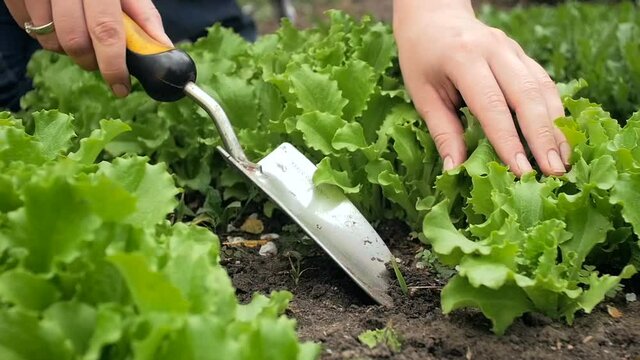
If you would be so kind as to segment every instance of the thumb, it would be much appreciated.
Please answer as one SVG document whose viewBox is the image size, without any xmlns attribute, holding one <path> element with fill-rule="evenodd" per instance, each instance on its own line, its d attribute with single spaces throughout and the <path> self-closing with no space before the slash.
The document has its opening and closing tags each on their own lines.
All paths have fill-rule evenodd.
<svg viewBox="0 0 640 360">
<path fill-rule="evenodd" d="M 173 47 L 173 43 L 166 34 L 163 26 L 161 16 L 157 9 L 151 0 L 122 0 L 122 10 L 128 15 L 153 38 L 160 42 L 172 47 Z"/>
</svg>

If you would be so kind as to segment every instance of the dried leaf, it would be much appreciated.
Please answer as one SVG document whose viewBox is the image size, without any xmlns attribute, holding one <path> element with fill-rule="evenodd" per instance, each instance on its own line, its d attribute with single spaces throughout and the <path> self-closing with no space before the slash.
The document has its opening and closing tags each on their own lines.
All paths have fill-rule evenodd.
<svg viewBox="0 0 640 360">
<path fill-rule="evenodd" d="M 248 240 L 241 237 L 229 237 L 228 239 L 229 241 L 223 243 L 223 245 L 233 247 L 237 247 L 256 248 L 256 247 L 265 245 L 268 241 L 266 240 Z"/>
<path fill-rule="evenodd" d="M 612 318 L 620 318 L 624 315 L 623 314 L 620 310 L 615 307 L 608 305 L 607 306 L 607 310 L 609 314 Z"/>
<path fill-rule="evenodd" d="M 261 220 L 257 218 L 250 217 L 245 220 L 245 221 L 240 228 L 242 231 L 253 234 L 258 234 L 262 233 L 264 229 L 264 225 L 262 221 Z"/>
</svg>

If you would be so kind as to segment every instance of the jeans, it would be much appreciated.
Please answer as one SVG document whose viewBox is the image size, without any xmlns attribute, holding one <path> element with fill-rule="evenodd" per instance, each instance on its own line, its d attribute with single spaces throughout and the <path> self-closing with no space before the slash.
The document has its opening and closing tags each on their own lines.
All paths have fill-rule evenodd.
<svg viewBox="0 0 640 360">
<path fill-rule="evenodd" d="M 256 39 L 256 27 L 252 20 L 244 15 L 241 11 L 235 0 L 155 0 L 154 3 L 162 16 L 165 30 L 174 43 L 183 40 L 194 40 L 206 34 L 206 28 L 218 22 L 223 26 L 233 29 L 247 40 L 252 41 Z M 4 108 L 13 111 L 19 110 L 19 98 L 30 90 L 32 85 L 26 74 L 26 66 L 34 51 L 40 48 L 38 42 L 30 37 L 19 27 L 11 16 L 4 2 L 0 0 L 0 110 Z"/>
<path fill-rule="evenodd" d="M 3 1 L 0 4 L 0 108 L 7 108 L 15 112 L 19 107 L 19 98 L 31 88 L 31 82 L 26 76 L 26 65 L 34 51 L 39 48 L 39 44 L 27 34 L 19 27 L 11 16 Z"/>
</svg>

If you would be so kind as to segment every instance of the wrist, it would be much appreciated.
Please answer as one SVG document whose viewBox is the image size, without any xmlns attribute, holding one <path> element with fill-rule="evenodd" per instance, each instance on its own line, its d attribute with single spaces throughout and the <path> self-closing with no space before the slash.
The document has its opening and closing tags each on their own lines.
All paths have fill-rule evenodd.
<svg viewBox="0 0 640 360">
<path fill-rule="evenodd" d="M 469 15 L 475 17 L 475 13 L 470 0 L 393 0 L 393 17 L 394 27 L 405 22 L 406 19 L 417 16 L 424 19 L 433 16 L 441 16 L 440 14 L 444 12 L 449 14 L 462 15 Z"/>
</svg>

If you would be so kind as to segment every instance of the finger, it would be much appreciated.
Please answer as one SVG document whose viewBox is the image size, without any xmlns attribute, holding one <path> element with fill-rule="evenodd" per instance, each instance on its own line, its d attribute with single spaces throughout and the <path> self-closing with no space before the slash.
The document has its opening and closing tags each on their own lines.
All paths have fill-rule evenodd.
<svg viewBox="0 0 640 360">
<path fill-rule="evenodd" d="M 537 80 L 540 87 L 547 106 L 547 111 L 554 127 L 554 135 L 560 151 L 561 158 L 565 166 L 568 166 L 572 150 L 565 136 L 555 125 L 555 120 L 565 115 L 564 111 L 564 107 L 560 98 L 559 92 L 555 83 L 541 65 L 522 53 L 520 58 L 528 68 L 529 70 Z"/>
<path fill-rule="evenodd" d="M 538 81 L 515 53 L 510 52 L 490 57 L 490 66 L 508 102 L 515 111 L 520 128 L 538 165 L 544 174 L 551 175 L 562 175 L 566 170 L 562 161 L 554 133 L 554 126 L 547 110 L 547 105 Z"/>
<path fill-rule="evenodd" d="M 417 110 L 425 121 L 439 153 L 443 161 L 443 170 L 450 170 L 459 165 L 466 160 L 466 147 L 463 136 L 463 128 L 452 104 L 447 97 L 443 99 L 442 95 L 431 86 L 427 86 L 420 93 L 413 96 L 414 103 Z"/>
<path fill-rule="evenodd" d="M 116 0 L 103 0 L 99 1 L 91 0 L 83 0 L 86 23 L 94 49 L 98 65 L 101 73 L 104 79 L 109 85 L 116 96 L 123 97 L 129 93 L 130 85 L 129 76 L 125 62 L 126 50 L 123 19 L 120 1 Z"/>
<path fill-rule="evenodd" d="M 5 0 L 5 3 L 11 15 L 19 26 L 24 29 L 24 23 L 30 21 L 29 15 L 23 0 Z"/>
<path fill-rule="evenodd" d="M 82 0 L 52 0 L 52 12 L 58 38 L 62 48 L 78 65 L 87 70 L 96 70 L 98 67 L 91 39 L 86 24 Z"/>
<path fill-rule="evenodd" d="M 488 64 L 482 59 L 471 63 L 459 63 L 448 71 L 450 78 L 461 94 L 466 103 L 479 120 L 488 139 L 491 143 L 499 156 L 510 168 L 518 176 L 533 170 L 527 158 L 503 94 Z"/>
<path fill-rule="evenodd" d="M 151 0 L 122 0 L 122 9 L 127 14 L 153 38 L 169 46 L 173 47 L 172 42 L 165 32 L 160 14 Z"/>
<path fill-rule="evenodd" d="M 51 4 L 49 0 L 25 0 L 25 6 L 30 18 L 30 22 L 35 26 L 41 26 L 49 23 L 53 20 Z M 35 34 L 35 37 L 44 49 L 57 52 L 62 52 L 62 49 L 58 41 L 55 31 L 48 34 Z"/>
</svg>

